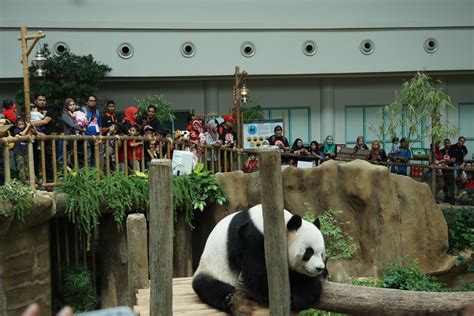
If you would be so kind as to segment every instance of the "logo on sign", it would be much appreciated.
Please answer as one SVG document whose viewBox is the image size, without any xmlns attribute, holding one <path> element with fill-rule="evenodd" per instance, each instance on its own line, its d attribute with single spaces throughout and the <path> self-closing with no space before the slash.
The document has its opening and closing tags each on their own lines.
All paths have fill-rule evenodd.
<svg viewBox="0 0 474 316">
<path fill-rule="evenodd" d="M 253 135 L 255 135 L 257 132 L 257 126 L 255 125 L 250 125 L 248 128 L 248 134 Z"/>
</svg>

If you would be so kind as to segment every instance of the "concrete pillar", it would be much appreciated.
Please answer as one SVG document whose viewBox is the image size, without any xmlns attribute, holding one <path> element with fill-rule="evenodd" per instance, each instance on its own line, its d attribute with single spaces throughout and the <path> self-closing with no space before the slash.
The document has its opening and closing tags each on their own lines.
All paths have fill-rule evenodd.
<svg viewBox="0 0 474 316">
<path fill-rule="evenodd" d="M 213 81 L 204 81 L 204 108 L 205 114 L 219 114 L 219 92 L 218 81 L 217 81 L 211 80 Z"/>
<path fill-rule="evenodd" d="M 321 114 L 320 118 L 321 134 L 321 141 L 323 141 L 327 135 L 333 135 L 336 140 L 338 135 L 335 135 L 335 97 L 334 84 L 333 79 L 322 79 L 320 82 L 320 110 Z"/>
</svg>

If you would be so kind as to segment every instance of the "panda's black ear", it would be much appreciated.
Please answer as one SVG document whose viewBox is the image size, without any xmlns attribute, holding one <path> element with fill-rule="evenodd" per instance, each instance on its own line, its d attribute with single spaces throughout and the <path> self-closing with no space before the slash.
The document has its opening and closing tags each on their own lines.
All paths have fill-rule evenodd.
<svg viewBox="0 0 474 316">
<path fill-rule="evenodd" d="M 316 219 L 313 223 L 319 230 L 321 225 L 319 218 L 320 217 L 316 218 Z"/>
<path fill-rule="evenodd" d="M 300 228 L 302 224 L 302 219 L 301 217 L 297 215 L 293 215 L 291 219 L 289 220 L 287 224 L 287 228 L 289 231 L 296 230 Z"/>
</svg>

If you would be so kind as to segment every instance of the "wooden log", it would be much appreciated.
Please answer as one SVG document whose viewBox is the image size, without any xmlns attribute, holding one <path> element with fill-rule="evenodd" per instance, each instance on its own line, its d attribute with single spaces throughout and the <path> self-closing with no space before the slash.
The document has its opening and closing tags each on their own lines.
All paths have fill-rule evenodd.
<svg viewBox="0 0 474 316">
<path fill-rule="evenodd" d="M 276 147 L 266 147 L 259 150 L 261 197 L 263 211 L 265 256 L 269 291 L 269 300 L 270 310 L 272 315 L 289 315 L 290 311 L 290 290 L 287 247 L 286 226 L 283 211 L 284 207 L 281 168 L 281 158 L 279 149 Z"/>
<path fill-rule="evenodd" d="M 136 304 L 135 298 L 136 290 L 143 288 L 148 287 L 149 281 L 148 270 L 149 272 L 147 246 L 148 248 L 147 223 L 144 214 L 139 214 L 135 213 L 127 216 L 126 224 L 127 230 L 127 246 L 128 268 L 128 303 L 132 308 L 135 303 Z"/>
<path fill-rule="evenodd" d="M 151 284 L 150 285 L 150 315 L 161 315 L 165 316 L 172 315 L 172 302 L 173 294 L 172 284 L 173 262 L 173 237 L 174 217 L 172 203 L 172 169 L 171 160 L 163 159 L 158 160 L 154 159 L 150 165 L 149 189 L 150 195 L 150 208 L 149 212 L 150 220 L 150 243 L 149 247 Z"/>
<path fill-rule="evenodd" d="M 433 313 L 446 315 L 456 313 L 461 311 L 471 304 L 474 304 L 474 292 L 420 292 L 366 287 L 332 282 L 324 282 L 320 303 L 314 308 L 330 311 L 362 315 L 388 315 L 413 314 L 424 314 Z"/>
</svg>

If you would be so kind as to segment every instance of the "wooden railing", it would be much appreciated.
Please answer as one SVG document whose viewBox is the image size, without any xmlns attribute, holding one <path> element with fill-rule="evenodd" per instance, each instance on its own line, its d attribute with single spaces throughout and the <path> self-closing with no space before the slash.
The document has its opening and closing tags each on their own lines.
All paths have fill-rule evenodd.
<svg viewBox="0 0 474 316">
<path fill-rule="evenodd" d="M 213 173 L 234 171 L 242 169 L 243 163 L 249 154 L 255 151 L 216 145 L 199 145 L 188 141 L 171 143 L 166 140 L 142 136 L 138 137 L 124 136 L 85 136 L 63 135 L 49 135 L 41 137 L 34 136 L 8 137 L 0 138 L 0 143 L 3 149 L 3 176 L 5 183 L 11 180 L 12 150 L 8 145 L 13 143 L 17 146 L 24 146 L 21 155 L 28 155 L 26 166 L 28 170 L 26 179 L 19 179 L 29 182 L 32 187 L 53 188 L 70 170 L 85 167 L 94 167 L 101 172 L 97 172 L 97 181 L 101 177 L 117 170 L 127 175 L 140 171 L 148 170 L 148 165 L 151 158 L 146 150 L 154 145 L 160 148 L 157 158 L 172 158 L 173 150 L 190 150 L 195 152 L 198 161 L 204 164 L 205 168 Z M 460 167 L 446 167 L 414 162 L 370 162 L 388 167 L 399 166 L 421 169 L 423 174 L 425 170 L 460 170 Z M 300 155 L 286 152 L 281 154 L 288 161 L 292 159 L 317 160 L 309 155 Z M 129 142 L 142 142 L 141 146 L 132 148 L 131 159 L 129 159 Z M 436 181 L 435 177 L 422 179 L 419 175 L 413 177 L 429 183 Z M 337 161 L 349 161 L 354 159 L 341 158 L 337 157 Z M 141 147 L 141 154 L 137 160 L 136 152 Z"/>
</svg>

